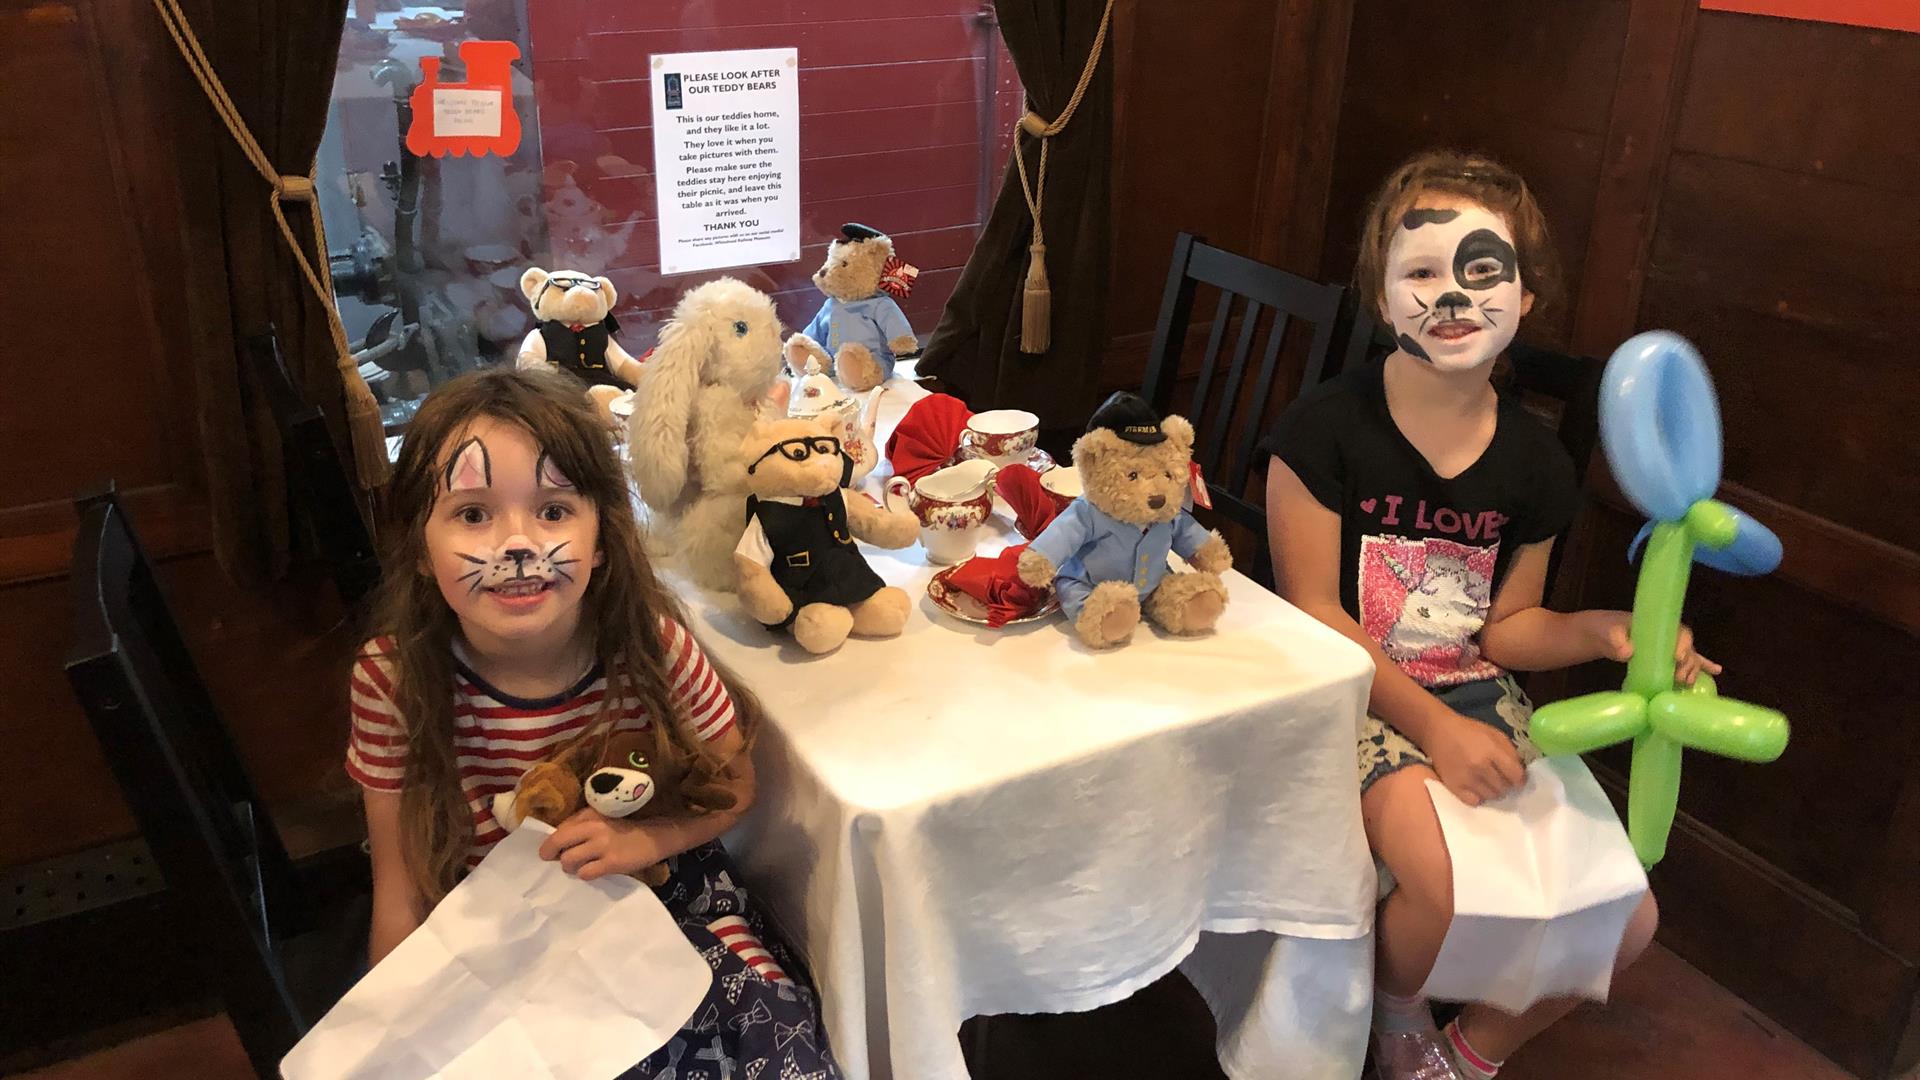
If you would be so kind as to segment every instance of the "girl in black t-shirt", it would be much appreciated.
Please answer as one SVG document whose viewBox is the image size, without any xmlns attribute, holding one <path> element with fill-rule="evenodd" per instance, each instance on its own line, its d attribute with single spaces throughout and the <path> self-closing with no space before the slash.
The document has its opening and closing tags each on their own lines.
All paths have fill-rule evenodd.
<svg viewBox="0 0 1920 1080">
<path fill-rule="evenodd" d="M 1451 922 L 1453 869 L 1425 780 L 1435 777 L 1469 806 L 1499 797 L 1524 782 L 1524 763 L 1537 755 L 1525 735 L 1531 707 L 1506 671 L 1554 668 L 1629 654 L 1628 612 L 1553 612 L 1541 606 L 1549 551 L 1578 508 L 1574 466 L 1555 437 L 1516 403 L 1499 399 L 1488 377 L 1520 320 L 1556 283 L 1545 223 L 1522 179 L 1493 160 L 1449 152 L 1426 152 L 1390 175 L 1370 207 L 1355 274 L 1356 286 L 1396 336 L 1397 350 L 1307 391 L 1290 407 L 1263 444 L 1274 455 L 1266 493 L 1277 580 L 1288 600 L 1369 649 L 1377 670 L 1357 758 L 1369 845 L 1397 885 L 1378 910 L 1374 1051 L 1383 1076 L 1405 1080 L 1486 1080 L 1510 1053 L 1573 1007 L 1574 999 L 1548 999 L 1517 1016 L 1474 1003 L 1440 1033 L 1420 992 Z M 1646 947 L 1658 916 L 1650 895 L 1632 917 L 1617 963 L 1624 968 Z M 1677 659 L 1682 682 L 1721 668 L 1695 653 L 1683 627 Z"/>
</svg>

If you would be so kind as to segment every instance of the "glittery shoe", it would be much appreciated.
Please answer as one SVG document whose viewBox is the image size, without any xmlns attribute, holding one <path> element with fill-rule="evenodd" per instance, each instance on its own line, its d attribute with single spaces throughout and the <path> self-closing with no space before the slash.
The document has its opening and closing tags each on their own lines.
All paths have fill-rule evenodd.
<svg viewBox="0 0 1920 1080">
<path fill-rule="evenodd" d="M 1438 1035 L 1430 1031 L 1386 1035 L 1377 1033 L 1374 1037 L 1374 1060 L 1377 1080 L 1458 1080 L 1458 1075 L 1448 1061 Z"/>
</svg>

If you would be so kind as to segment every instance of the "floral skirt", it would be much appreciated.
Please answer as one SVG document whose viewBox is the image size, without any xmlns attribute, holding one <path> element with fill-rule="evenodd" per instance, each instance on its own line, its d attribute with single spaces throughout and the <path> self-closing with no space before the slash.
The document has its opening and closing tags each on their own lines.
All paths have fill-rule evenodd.
<svg viewBox="0 0 1920 1080">
<path fill-rule="evenodd" d="M 1528 726 L 1533 706 L 1511 676 L 1502 676 L 1431 690 L 1441 701 L 1456 712 L 1501 731 L 1514 744 L 1524 767 L 1541 756 L 1528 737 Z M 1380 718 L 1369 714 L 1362 723 L 1357 759 L 1360 787 L 1363 792 L 1379 779 L 1412 765 L 1432 766 L 1431 759 L 1400 731 Z"/>
<path fill-rule="evenodd" d="M 666 1045 L 621 1075 L 623 1080 L 837 1080 L 841 1075 L 830 1052 L 815 993 L 802 969 L 750 901 L 726 850 L 714 841 L 669 860 L 670 878 L 654 890 L 689 940 L 714 970 L 708 993 L 684 1027 Z"/>
</svg>

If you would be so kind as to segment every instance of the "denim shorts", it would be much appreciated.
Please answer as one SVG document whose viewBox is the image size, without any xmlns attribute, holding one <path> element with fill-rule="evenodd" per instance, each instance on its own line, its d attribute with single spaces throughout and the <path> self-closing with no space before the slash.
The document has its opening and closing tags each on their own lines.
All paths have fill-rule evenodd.
<svg viewBox="0 0 1920 1080">
<path fill-rule="evenodd" d="M 1502 732 L 1514 745 L 1524 767 L 1541 756 L 1528 737 L 1528 722 L 1534 707 L 1509 674 L 1430 690 L 1452 710 Z M 1414 764 L 1432 767 L 1432 760 L 1405 735 L 1384 720 L 1370 714 L 1364 719 L 1357 749 L 1357 768 L 1362 792 L 1383 777 Z"/>
</svg>

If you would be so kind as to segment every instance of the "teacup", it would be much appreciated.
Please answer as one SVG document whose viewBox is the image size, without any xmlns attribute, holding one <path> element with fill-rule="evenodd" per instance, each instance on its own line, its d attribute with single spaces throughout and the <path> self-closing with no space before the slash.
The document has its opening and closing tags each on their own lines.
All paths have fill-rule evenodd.
<svg viewBox="0 0 1920 1080">
<path fill-rule="evenodd" d="M 887 493 L 904 497 L 921 524 L 921 541 L 931 563 L 952 564 L 973 555 L 981 527 L 993 511 L 993 478 L 999 469 L 989 461 L 977 459 L 937 470 L 910 484 L 904 477 L 892 477 L 887 484 Z"/>
<path fill-rule="evenodd" d="M 962 437 L 962 448 L 971 452 L 968 456 L 985 458 L 998 466 L 1026 462 L 1038 444 L 1038 416 L 1025 410 L 1001 409 L 974 414 L 968 421 Z"/>
<path fill-rule="evenodd" d="M 1039 474 L 1039 481 L 1042 488 L 1060 509 L 1064 509 L 1070 503 L 1082 494 L 1081 480 L 1075 467 L 1057 467 Z"/>
</svg>

